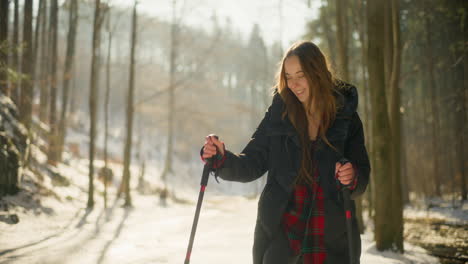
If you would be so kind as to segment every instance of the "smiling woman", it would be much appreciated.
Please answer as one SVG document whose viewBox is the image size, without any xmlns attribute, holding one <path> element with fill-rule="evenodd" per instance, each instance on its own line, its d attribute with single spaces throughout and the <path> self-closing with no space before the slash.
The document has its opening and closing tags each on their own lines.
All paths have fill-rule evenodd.
<svg viewBox="0 0 468 264">
<path fill-rule="evenodd" d="M 224 143 L 212 134 L 207 137 L 201 154 L 204 160 L 214 157 L 213 165 L 222 179 L 232 181 L 247 182 L 255 180 L 268 172 L 267 183 L 260 197 L 253 249 L 253 264 L 287 264 L 359 263 L 361 244 L 359 233 L 351 230 L 358 230 L 353 200 L 344 213 L 344 200 L 349 201 L 349 190 L 354 198 L 364 192 L 368 182 L 370 166 L 365 146 L 362 124 L 357 113 L 357 93 L 356 88 L 334 78 L 328 68 L 326 59 L 318 47 L 310 42 L 298 42 L 290 47 L 283 58 L 278 74 L 273 101 L 249 142 L 240 154 L 235 154 L 225 148 Z M 345 222 L 350 225 L 345 228 Z"/>
</svg>

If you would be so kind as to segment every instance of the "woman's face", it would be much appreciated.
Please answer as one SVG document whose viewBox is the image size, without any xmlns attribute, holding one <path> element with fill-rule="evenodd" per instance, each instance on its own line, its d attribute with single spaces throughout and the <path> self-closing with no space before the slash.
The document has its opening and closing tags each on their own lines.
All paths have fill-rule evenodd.
<svg viewBox="0 0 468 264">
<path fill-rule="evenodd" d="M 298 56 L 292 56 L 285 59 L 284 65 L 284 69 L 286 77 L 287 86 L 295 95 L 302 104 L 306 103 L 310 93 L 309 85 L 302 68 Z"/>
</svg>

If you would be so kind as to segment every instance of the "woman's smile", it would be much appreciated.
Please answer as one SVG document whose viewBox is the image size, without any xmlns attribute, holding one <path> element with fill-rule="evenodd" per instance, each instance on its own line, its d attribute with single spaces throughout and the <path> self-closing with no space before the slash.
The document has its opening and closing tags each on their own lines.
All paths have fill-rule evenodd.
<svg viewBox="0 0 468 264">
<path fill-rule="evenodd" d="M 286 77 L 287 85 L 295 95 L 301 103 L 305 103 L 307 101 L 309 94 L 309 85 L 306 78 L 301 65 L 299 58 L 296 56 L 291 56 L 285 60 L 284 64 Z"/>
</svg>

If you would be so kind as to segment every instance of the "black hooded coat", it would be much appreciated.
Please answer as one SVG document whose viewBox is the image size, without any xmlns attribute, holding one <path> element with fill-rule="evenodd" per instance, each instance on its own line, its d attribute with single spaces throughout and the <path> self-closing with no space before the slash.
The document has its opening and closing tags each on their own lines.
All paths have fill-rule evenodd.
<svg viewBox="0 0 468 264">
<path fill-rule="evenodd" d="M 259 199 L 256 225 L 254 234 L 253 257 L 253 264 L 262 264 L 264 254 L 274 237 L 283 231 L 281 227 L 281 220 L 294 189 L 294 180 L 299 171 L 301 159 L 301 146 L 298 133 L 288 118 L 281 118 L 285 105 L 280 95 L 275 93 L 272 103 L 249 142 L 239 155 L 226 149 L 226 159 L 223 166 L 218 172 L 220 178 L 230 181 L 245 182 L 253 181 L 268 172 L 266 185 Z M 348 248 L 343 200 L 335 176 L 335 164 L 344 158 L 350 161 L 357 169 L 357 184 L 351 195 L 352 200 L 365 191 L 369 180 L 370 166 L 364 142 L 363 128 L 362 123 L 357 113 L 358 97 L 356 88 L 349 85 L 342 85 L 335 94 L 337 101 L 341 106 L 338 110 L 335 120 L 326 133 L 327 140 L 338 150 L 331 149 L 325 142 L 319 138 L 313 156 L 317 162 L 320 178 L 319 182 L 324 192 L 325 224 L 324 242 L 327 253 L 326 263 L 335 264 L 349 263 Z M 354 201 L 352 201 L 353 242 L 356 258 L 355 263 L 359 263 L 359 259 L 361 251 L 361 242 L 356 219 Z"/>
</svg>

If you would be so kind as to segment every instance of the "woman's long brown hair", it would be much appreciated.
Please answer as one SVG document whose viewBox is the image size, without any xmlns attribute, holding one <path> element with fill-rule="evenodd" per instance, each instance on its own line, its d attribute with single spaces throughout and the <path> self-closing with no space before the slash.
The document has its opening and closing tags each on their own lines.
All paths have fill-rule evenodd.
<svg viewBox="0 0 468 264">
<path fill-rule="evenodd" d="M 325 133 L 334 121 L 337 111 L 337 102 L 333 93 L 335 88 L 335 79 L 330 71 L 325 57 L 317 46 L 310 42 L 298 42 L 290 47 L 283 58 L 277 77 L 277 81 L 276 86 L 280 95 L 285 103 L 286 108 L 282 116 L 284 118 L 288 117 L 293 125 L 297 130 L 302 147 L 302 159 L 298 177 L 296 179 L 296 183 L 314 183 L 312 172 L 314 170 L 309 146 L 308 121 L 304 106 L 302 104 L 288 87 L 287 84 L 284 65 L 287 58 L 294 56 L 298 57 L 303 71 L 310 88 L 309 96 L 307 104 L 309 113 L 312 114 L 311 104 L 314 100 L 316 114 L 320 115 L 320 121 L 318 129 L 317 137 L 322 139 L 328 145 L 334 149 L 334 148 L 327 139 Z"/>
</svg>

